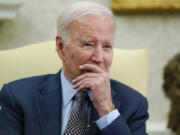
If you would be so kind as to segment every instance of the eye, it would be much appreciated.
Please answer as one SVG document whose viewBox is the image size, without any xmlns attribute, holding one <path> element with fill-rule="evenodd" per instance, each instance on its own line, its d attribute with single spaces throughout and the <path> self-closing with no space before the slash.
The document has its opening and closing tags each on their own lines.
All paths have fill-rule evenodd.
<svg viewBox="0 0 180 135">
<path fill-rule="evenodd" d="M 93 44 L 87 43 L 82 44 L 85 46 L 93 46 Z"/>
<path fill-rule="evenodd" d="M 110 48 L 111 50 L 112 46 L 111 44 L 106 44 L 105 43 L 104 48 Z"/>
<path fill-rule="evenodd" d="M 82 41 L 84 40 L 80 41 L 81 46 L 84 47 L 92 47 L 96 45 L 92 42 L 90 41 Z"/>
</svg>

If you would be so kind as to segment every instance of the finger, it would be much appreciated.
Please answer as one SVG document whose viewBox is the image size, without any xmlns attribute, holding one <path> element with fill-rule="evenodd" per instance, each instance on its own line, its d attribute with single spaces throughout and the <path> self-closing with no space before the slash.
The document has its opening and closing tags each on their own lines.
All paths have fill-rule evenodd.
<svg viewBox="0 0 180 135">
<path fill-rule="evenodd" d="M 89 89 L 93 88 L 95 81 L 94 83 L 95 79 L 93 78 L 87 78 L 83 80 L 82 80 L 74 85 L 73 88 L 75 88 L 79 90 L 85 89 Z"/>
<path fill-rule="evenodd" d="M 94 87 L 93 83 L 94 85 L 94 80 L 92 79 L 88 79 L 84 81 L 83 81 L 79 87 L 78 86 L 77 90 L 90 90 L 91 89 L 92 90 L 93 85 Z"/>
<path fill-rule="evenodd" d="M 94 78 L 99 76 L 95 73 L 85 73 L 77 77 L 73 80 L 72 81 L 73 84 L 75 84 L 80 81 L 86 78 Z"/>
<path fill-rule="evenodd" d="M 85 79 L 84 79 L 76 83 L 73 87 L 73 88 L 77 89 L 82 86 L 86 87 L 84 88 L 89 88 L 90 86 L 90 84 L 91 80 L 95 80 L 93 79 L 87 78 Z"/>
<path fill-rule="evenodd" d="M 79 87 L 80 87 L 80 86 L 83 82 L 85 80 L 82 80 L 73 85 L 73 88 L 76 89 Z"/>
<path fill-rule="evenodd" d="M 90 72 L 100 73 L 104 72 L 101 68 L 94 64 L 86 64 L 82 65 L 78 68 L 81 70 L 87 71 Z"/>
<path fill-rule="evenodd" d="M 85 84 L 81 85 L 81 86 L 76 89 L 79 90 L 87 91 L 91 89 L 91 87 L 86 84 Z"/>
</svg>

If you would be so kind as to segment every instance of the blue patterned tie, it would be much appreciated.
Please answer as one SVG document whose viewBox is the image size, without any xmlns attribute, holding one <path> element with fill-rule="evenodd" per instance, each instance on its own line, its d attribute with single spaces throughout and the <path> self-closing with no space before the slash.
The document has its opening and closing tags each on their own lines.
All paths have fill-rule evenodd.
<svg viewBox="0 0 180 135">
<path fill-rule="evenodd" d="M 68 122 L 67 127 L 65 131 L 64 135 L 84 135 L 86 134 L 87 124 L 87 112 L 84 105 L 84 102 L 87 96 L 87 92 L 82 91 L 78 91 L 75 96 L 75 101 L 76 99 L 77 103 L 73 110 L 72 111 Z"/>
</svg>

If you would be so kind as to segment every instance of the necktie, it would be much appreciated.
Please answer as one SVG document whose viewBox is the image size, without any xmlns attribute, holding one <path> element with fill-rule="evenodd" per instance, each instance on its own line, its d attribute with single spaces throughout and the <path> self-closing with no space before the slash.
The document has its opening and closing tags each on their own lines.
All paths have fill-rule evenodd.
<svg viewBox="0 0 180 135">
<path fill-rule="evenodd" d="M 75 96 L 75 99 L 77 102 L 76 106 L 74 107 L 72 111 L 68 122 L 67 127 L 65 131 L 64 135 L 85 135 L 87 127 L 87 114 L 84 104 L 84 102 L 87 96 L 87 92 L 82 91 L 78 91 Z"/>
</svg>

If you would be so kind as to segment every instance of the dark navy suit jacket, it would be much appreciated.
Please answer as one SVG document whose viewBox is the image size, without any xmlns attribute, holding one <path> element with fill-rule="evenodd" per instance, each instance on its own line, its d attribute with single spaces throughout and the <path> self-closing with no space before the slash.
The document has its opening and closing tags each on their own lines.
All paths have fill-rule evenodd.
<svg viewBox="0 0 180 135">
<path fill-rule="evenodd" d="M 56 74 L 40 76 L 23 79 L 12 82 L 3 86 L 2 90 L 0 93 L 0 104 L 1 108 L 0 113 L 0 135 L 61 135 L 61 128 L 62 98 L 61 87 L 60 72 Z M 147 113 L 148 104 L 146 98 L 137 92 L 123 84 L 113 80 L 111 80 L 111 87 L 113 103 L 120 113 L 120 116 L 117 118 L 109 125 L 102 130 L 99 129 L 95 122 L 99 117 L 99 116 L 95 108 L 92 105 L 90 116 L 90 127 L 87 133 L 89 135 L 147 135 L 146 131 L 145 122 L 148 118 L 148 111 Z"/>
</svg>

